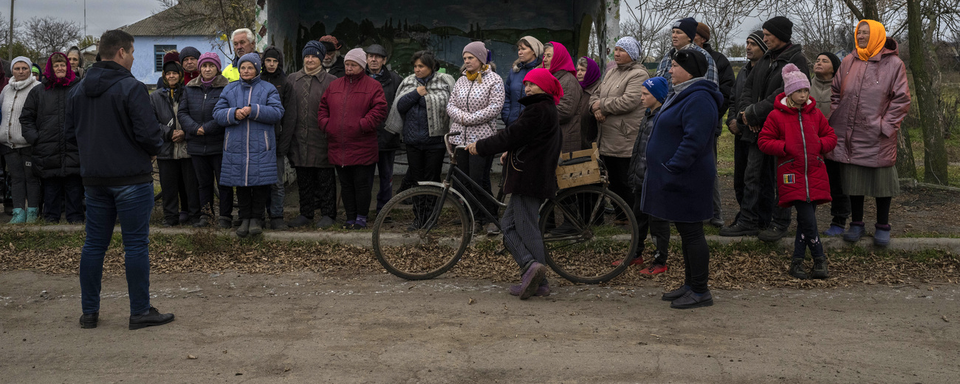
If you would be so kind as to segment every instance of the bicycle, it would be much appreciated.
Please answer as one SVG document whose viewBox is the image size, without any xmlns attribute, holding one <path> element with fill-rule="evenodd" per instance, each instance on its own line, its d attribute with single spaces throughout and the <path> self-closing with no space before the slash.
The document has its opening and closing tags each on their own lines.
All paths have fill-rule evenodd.
<svg viewBox="0 0 960 384">
<path fill-rule="evenodd" d="M 477 212 L 502 230 L 499 218 L 479 203 L 481 198 L 494 203 L 501 208 L 507 206 L 481 187 L 456 166 L 455 150 L 465 148 L 458 145 L 455 149 L 448 139 L 461 133 L 453 132 L 443 136 L 450 162 L 449 170 L 443 182 L 418 182 L 417 186 L 395 195 L 382 209 L 372 226 L 372 245 L 378 261 L 390 273 L 407 280 L 421 280 L 434 278 L 450 270 L 461 259 L 472 239 Z M 624 271 L 636 255 L 639 242 L 639 228 L 631 208 L 618 196 L 607 188 L 607 178 L 602 176 L 600 185 L 580 186 L 559 191 L 556 197 L 546 201 L 540 208 L 540 226 L 547 252 L 546 263 L 559 275 L 573 282 L 594 284 L 609 281 Z M 477 197 L 463 184 L 464 179 L 481 193 Z M 615 207 L 613 214 L 605 213 L 607 201 Z M 412 206 L 401 203 L 408 199 L 414 201 Z"/>
</svg>

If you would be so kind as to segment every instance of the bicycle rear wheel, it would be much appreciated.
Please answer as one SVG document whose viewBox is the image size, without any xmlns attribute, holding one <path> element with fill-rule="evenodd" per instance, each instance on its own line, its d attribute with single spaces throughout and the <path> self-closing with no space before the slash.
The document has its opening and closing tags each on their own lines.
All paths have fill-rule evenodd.
<svg viewBox="0 0 960 384">
<path fill-rule="evenodd" d="M 452 191 L 447 192 L 443 202 L 439 202 L 443 188 L 432 186 L 419 186 L 407 190 L 396 195 L 386 204 L 378 215 L 373 226 L 372 237 L 373 248 L 379 262 L 390 273 L 407 280 L 420 280 L 433 278 L 448 271 L 459 261 L 471 241 L 472 233 L 472 221 L 466 208 Z"/>
<path fill-rule="evenodd" d="M 579 283 L 595 284 L 608 281 L 619 275 L 628 267 L 634 256 L 639 243 L 639 227 L 631 207 L 621 198 L 607 189 L 595 186 L 582 186 L 562 191 L 556 198 L 546 201 L 540 212 L 540 229 L 544 236 L 544 242 L 547 250 L 546 263 L 559 275 L 571 281 Z M 607 203 L 613 206 L 613 213 L 609 213 L 605 208 Z"/>
</svg>

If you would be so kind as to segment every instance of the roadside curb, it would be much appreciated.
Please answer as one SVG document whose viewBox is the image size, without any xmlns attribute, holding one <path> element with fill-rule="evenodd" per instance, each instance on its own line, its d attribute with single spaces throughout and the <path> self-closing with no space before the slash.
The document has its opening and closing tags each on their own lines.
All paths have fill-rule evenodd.
<svg viewBox="0 0 960 384">
<path fill-rule="evenodd" d="M 956 255 L 960 255 L 960 238 L 893 238 L 889 247 L 883 248 L 873 246 L 872 237 L 866 236 L 857 243 L 848 243 L 837 237 L 821 237 L 825 250 L 859 247 L 881 251 L 885 250 L 908 251 L 941 250 Z M 291 231 L 272 231 L 268 230 L 263 233 L 262 239 L 272 241 L 299 241 L 303 242 L 330 241 L 370 248 L 372 244 L 371 233 L 367 231 L 357 232 L 342 232 L 320 231 L 305 232 Z M 234 230 L 150 227 L 150 235 L 187 235 L 207 231 L 220 235 L 235 237 Z M 18 228 L 23 230 L 53 232 L 83 232 L 83 225 L 45 225 L 43 226 L 24 226 Z M 755 237 L 724 237 L 713 235 L 707 235 L 706 240 L 717 244 L 726 245 L 761 242 Z M 782 247 L 786 249 L 793 249 L 793 236 L 787 236 L 777 242 Z M 678 236 L 673 236 L 672 241 L 679 242 Z M 121 228 L 115 227 L 114 232 L 119 233 Z"/>
</svg>

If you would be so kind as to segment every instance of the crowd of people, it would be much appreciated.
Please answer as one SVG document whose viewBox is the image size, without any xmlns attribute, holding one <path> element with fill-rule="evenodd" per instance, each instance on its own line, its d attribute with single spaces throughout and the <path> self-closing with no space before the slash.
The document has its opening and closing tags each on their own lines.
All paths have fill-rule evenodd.
<svg viewBox="0 0 960 384">
<path fill-rule="evenodd" d="M 536 218 L 538 206 L 557 192 L 554 171 L 560 153 L 597 147 L 612 190 L 632 206 L 643 236 L 653 236 L 652 260 L 641 272 L 650 275 L 666 272 L 671 222 L 678 228 L 686 270 L 684 285 L 662 296 L 676 309 L 712 305 L 708 284 L 710 251 L 705 239 L 704 225 L 720 226 L 720 236 L 756 236 L 767 242 L 785 237 L 794 210 L 798 211 L 795 245 L 789 274 L 798 278 L 825 278 L 829 275 L 820 236 L 839 236 L 853 243 L 865 235 L 864 196 L 876 198 L 875 245 L 886 246 L 890 241 L 889 204 L 899 192 L 895 163 L 899 127 L 911 104 L 904 65 L 882 24 L 866 19 L 855 25 L 856 49 L 842 60 L 828 51 L 816 56 L 812 70 L 793 36 L 791 20 L 776 16 L 746 38 L 746 63 L 735 77 L 728 59 L 710 47 L 710 27 L 689 17 L 672 24 L 671 47 L 660 61 L 653 78 L 644 66 L 644 47 L 629 35 L 618 40 L 606 72 L 590 57 L 573 58 L 563 44 L 526 35 L 517 42 L 517 58 L 502 79 L 484 42 L 474 41 L 463 47 L 459 78 L 444 73 L 434 52 L 418 51 L 409 60 L 415 71 L 405 78 L 387 68 L 388 51 L 378 43 L 341 54 L 342 43 L 332 35 L 309 41 L 301 50 L 302 70 L 287 75 L 281 49 L 271 46 L 258 53 L 250 29 L 238 29 L 230 36 L 236 56 L 225 68 L 216 54 L 189 47 L 163 55 L 162 74 L 152 95 L 131 74 L 133 37 L 121 31 L 109 31 L 101 37 L 100 61 L 85 69 L 78 51 L 51 53 L 41 74 L 27 57 L 13 58 L 12 77 L 0 93 L 0 142 L 13 196 L 13 224 L 38 221 L 86 223 L 87 233 L 81 263 L 84 327 L 96 326 L 103 256 L 118 216 L 123 234 L 131 293 L 131 328 L 162 324 L 174 318 L 149 307 L 147 229 L 153 205 L 152 160 L 156 159 L 162 193 L 163 225 L 220 226 L 242 237 L 292 227 L 366 229 L 373 199 L 377 213 L 392 196 L 394 161 L 402 142 L 409 165 L 400 190 L 422 181 L 440 181 L 445 151 L 442 135 L 456 130 L 457 164 L 472 181 L 463 184 L 491 191 L 491 168 L 498 153 L 504 166 L 505 192 L 513 194 L 502 220 L 504 242 L 520 267 L 521 284 L 510 289 L 523 299 L 551 294 L 544 275 L 544 252 Z M 740 211 L 724 226 L 716 164 L 717 144 L 724 124 L 735 139 L 734 191 Z M 284 221 L 284 166 L 294 167 L 299 188 L 299 216 Z M 814 209 L 830 201 L 833 220 L 824 233 L 818 230 Z M 494 223 L 477 222 L 491 236 L 499 231 Z M 809 274 L 803 267 L 807 247 L 814 262 Z M 498 214 L 496 204 L 471 208 Z M 645 264 L 643 245 L 632 263 Z M 338 214 L 338 185 L 344 214 Z M 628 212 L 615 212 L 619 222 Z M 372 190 L 379 173 L 379 190 Z"/>
</svg>

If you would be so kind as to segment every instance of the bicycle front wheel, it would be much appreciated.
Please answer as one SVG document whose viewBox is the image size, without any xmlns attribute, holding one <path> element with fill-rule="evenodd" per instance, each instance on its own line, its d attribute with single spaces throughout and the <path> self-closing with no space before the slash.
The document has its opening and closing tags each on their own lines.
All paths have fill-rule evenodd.
<svg viewBox="0 0 960 384">
<path fill-rule="evenodd" d="M 579 283 L 595 284 L 609 281 L 624 271 L 633 259 L 640 241 L 638 224 L 631 208 L 622 198 L 605 188 L 594 186 L 582 186 L 563 191 L 555 198 L 547 201 L 540 210 L 540 227 L 547 252 L 546 263 L 559 275 L 571 281 Z M 613 206 L 612 210 L 606 210 L 607 203 Z"/>
<path fill-rule="evenodd" d="M 419 186 L 405 191 L 392 198 L 383 208 L 377 216 L 372 233 L 372 246 L 379 262 L 388 272 L 404 279 L 415 280 L 431 279 L 448 271 L 460 260 L 472 238 L 472 221 L 466 208 L 452 191 L 448 191 L 442 202 L 440 200 L 443 189 L 435 186 Z"/>
</svg>

